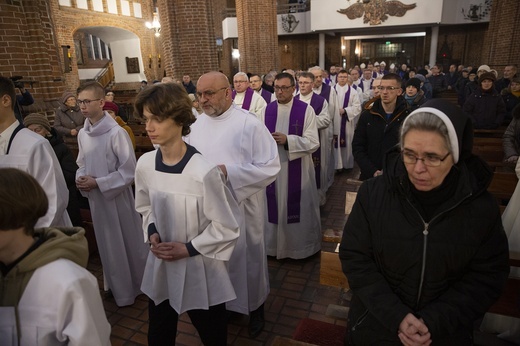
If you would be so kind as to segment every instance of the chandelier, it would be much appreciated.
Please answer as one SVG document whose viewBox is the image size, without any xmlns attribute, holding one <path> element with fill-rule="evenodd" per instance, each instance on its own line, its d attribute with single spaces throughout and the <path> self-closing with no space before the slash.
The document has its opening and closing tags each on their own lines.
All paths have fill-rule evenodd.
<svg viewBox="0 0 520 346">
<path fill-rule="evenodd" d="M 159 21 L 158 14 L 159 13 L 155 12 L 153 14 L 153 20 L 152 22 L 148 22 L 148 20 L 145 24 L 148 29 L 154 30 L 156 38 L 160 36 L 161 26 L 161 25 Z"/>
</svg>

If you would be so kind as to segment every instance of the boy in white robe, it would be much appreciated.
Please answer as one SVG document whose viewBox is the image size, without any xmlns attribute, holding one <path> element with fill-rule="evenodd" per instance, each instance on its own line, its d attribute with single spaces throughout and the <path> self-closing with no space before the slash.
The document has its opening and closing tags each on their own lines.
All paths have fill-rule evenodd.
<svg viewBox="0 0 520 346">
<path fill-rule="evenodd" d="M 205 345 L 227 345 L 227 324 L 225 303 L 236 298 L 226 265 L 232 253 L 239 234 L 239 225 L 234 216 L 238 211 L 238 206 L 226 185 L 224 176 L 219 168 L 209 162 L 193 147 L 183 142 L 182 137 L 190 132 L 190 125 L 196 120 L 191 111 L 191 101 L 182 86 L 172 83 L 155 85 L 144 90 L 138 96 L 135 103 L 137 113 L 145 119 L 147 132 L 153 144 L 158 146 L 157 150 L 144 154 L 138 161 L 136 175 L 136 210 L 143 215 L 143 228 L 146 238 L 151 244 L 141 290 L 150 297 L 148 339 L 149 345 L 174 345 L 176 336 L 178 315 L 186 311 Z"/>
<path fill-rule="evenodd" d="M 107 320 L 101 299 L 96 278 L 85 269 L 88 259 L 88 250 L 83 228 L 35 228 L 36 221 L 46 213 L 49 205 L 45 191 L 32 176 L 20 170 L 12 168 L 1 168 L 0 174 L 0 344 L 4 346 L 17 345 L 110 345 L 110 325 Z"/>
<path fill-rule="evenodd" d="M 141 218 L 134 208 L 134 199 L 131 187 L 134 179 L 136 159 L 128 133 L 107 113 L 103 111 L 104 101 L 104 90 L 98 82 L 91 82 L 81 86 L 78 95 L 78 102 L 82 113 L 86 118 L 83 129 L 78 133 L 78 143 L 79 151 L 77 162 L 79 168 L 76 175 L 76 185 L 83 195 L 88 198 L 106 285 L 104 289 L 111 289 L 117 306 L 124 306 L 133 304 L 137 296 L 141 294 L 140 287 L 148 250 L 143 240 L 140 226 Z"/>
</svg>

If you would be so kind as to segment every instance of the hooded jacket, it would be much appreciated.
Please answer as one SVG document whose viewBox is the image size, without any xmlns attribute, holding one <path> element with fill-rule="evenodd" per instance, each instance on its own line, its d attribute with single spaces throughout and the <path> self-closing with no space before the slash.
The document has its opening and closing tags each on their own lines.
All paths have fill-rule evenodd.
<svg viewBox="0 0 520 346">
<path fill-rule="evenodd" d="M 36 230 L 35 237 L 41 238 L 41 245 L 28 254 L 4 275 L 0 276 L 0 314 L 2 318 L 0 324 L 0 345 L 20 345 L 53 344 L 83 345 L 88 344 L 105 345 L 109 344 L 110 328 L 102 305 L 96 278 L 85 269 L 88 259 L 88 250 L 83 228 L 45 228 Z"/>
<path fill-rule="evenodd" d="M 412 197 L 412 188 L 398 148 L 387 153 L 383 175 L 367 181 L 362 185 L 344 230 L 339 255 L 353 295 L 348 320 L 348 343 L 356 345 L 401 345 L 397 333 L 400 323 L 409 312 L 423 319 L 430 333 L 434 345 L 471 345 L 473 322 L 482 316 L 499 296 L 505 284 L 509 270 L 507 242 L 496 201 L 487 191 L 492 175 L 488 166 L 479 158 L 471 154 L 472 140 L 472 128 L 469 119 L 456 107 L 443 100 L 430 100 L 413 113 L 419 112 L 428 107 L 439 110 L 452 122 L 456 138 L 452 141 L 454 162 L 448 187 L 442 184 L 440 188 L 450 188 L 452 192 L 429 211 L 432 216 L 427 223 Z"/>
<path fill-rule="evenodd" d="M 60 99 L 60 106 L 56 109 L 54 123 L 53 127 L 57 130 L 60 135 L 65 136 L 71 136 L 70 131 L 75 128 L 78 132 L 82 128 L 85 119 L 82 113 L 81 113 L 79 105 L 69 108 L 65 103 L 69 97 L 76 97 L 73 93 L 69 92 L 65 92 Z"/>
</svg>

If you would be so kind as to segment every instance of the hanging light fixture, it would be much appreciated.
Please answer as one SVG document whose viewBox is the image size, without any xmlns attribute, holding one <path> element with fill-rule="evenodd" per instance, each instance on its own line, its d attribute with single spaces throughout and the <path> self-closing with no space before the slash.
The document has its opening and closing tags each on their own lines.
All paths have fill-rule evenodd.
<svg viewBox="0 0 520 346">
<path fill-rule="evenodd" d="M 147 28 L 155 31 L 155 36 L 158 37 L 160 36 L 161 26 L 161 25 L 159 21 L 159 17 L 157 12 L 154 12 L 153 15 L 153 21 L 151 22 L 146 22 L 145 24 Z"/>
</svg>

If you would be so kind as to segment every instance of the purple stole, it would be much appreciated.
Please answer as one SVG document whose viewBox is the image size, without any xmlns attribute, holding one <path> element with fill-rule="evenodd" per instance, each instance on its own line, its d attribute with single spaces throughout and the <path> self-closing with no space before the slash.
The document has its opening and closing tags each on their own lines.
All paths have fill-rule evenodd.
<svg viewBox="0 0 520 346">
<path fill-rule="evenodd" d="M 259 90 L 261 90 L 260 95 L 263 97 L 267 104 L 271 103 L 272 93 L 262 88 Z"/>
<path fill-rule="evenodd" d="M 330 97 L 331 87 L 329 85 L 322 83 L 322 89 L 320 94 L 318 94 L 324 98 L 329 102 Z"/>
<path fill-rule="evenodd" d="M 254 92 L 251 88 L 247 88 L 245 92 L 244 99 L 244 101 L 242 105 L 242 109 L 249 110 L 251 105 L 251 103 L 253 96 Z M 237 93 L 236 90 L 233 90 L 232 94 L 232 98 L 234 99 Z"/>
<path fill-rule="evenodd" d="M 340 147 L 346 147 L 346 130 L 345 132 L 346 123 L 348 120 L 348 115 L 345 113 L 342 117 L 341 122 L 340 133 L 340 137 L 339 144 L 340 142 Z M 348 107 L 350 95 L 351 92 L 355 85 L 351 85 L 345 95 L 343 104 L 342 108 L 344 109 Z M 338 143 L 336 142 L 335 141 L 334 146 L 336 148 L 338 147 Z"/>
<path fill-rule="evenodd" d="M 312 155 L 313 162 L 315 171 L 315 177 L 317 189 L 321 189 L 321 145 Z M 324 98 L 313 92 L 310 103 L 311 106 L 314 110 L 317 117 L 322 111 L 325 100 Z M 299 100 L 300 98 L 300 94 L 294 97 Z M 321 136 L 318 131 L 319 138 L 321 141 Z"/>
<path fill-rule="evenodd" d="M 288 186 L 287 209 L 287 223 L 300 223 L 300 217 L 301 187 L 301 165 L 301 158 L 288 161 Z M 293 104 L 290 113 L 288 135 L 293 135 L 302 136 L 306 109 L 308 105 L 304 102 L 293 98 Z M 278 211 L 277 206 L 275 181 L 267 186 L 266 190 L 268 213 L 268 222 L 278 224 Z M 272 102 L 266 107 L 265 116 L 265 125 L 271 133 L 276 132 L 276 128 L 278 107 L 278 102 Z"/>
</svg>

